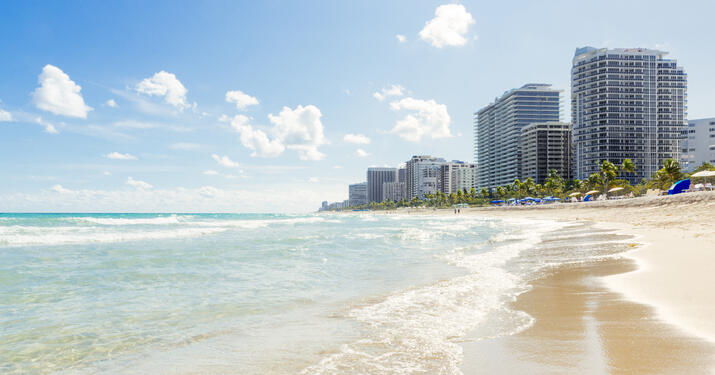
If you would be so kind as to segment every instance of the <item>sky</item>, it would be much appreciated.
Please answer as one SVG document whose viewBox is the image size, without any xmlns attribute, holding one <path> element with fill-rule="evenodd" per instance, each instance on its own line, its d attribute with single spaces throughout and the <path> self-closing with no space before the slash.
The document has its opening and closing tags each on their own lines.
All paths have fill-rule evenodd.
<svg viewBox="0 0 715 375">
<path fill-rule="evenodd" d="M 677 4 L 677 15 L 672 1 L 512 1 L 508 2 L 382 1 L 214 1 L 176 1 L 49 2 L 29 1 L 4 3 L 0 18 L 0 212 L 308 212 L 317 209 L 321 202 L 347 199 L 347 184 L 364 181 L 368 166 L 398 166 L 414 155 L 428 154 L 451 160 L 473 161 L 473 113 L 510 89 L 532 82 L 549 83 L 563 91 L 562 120 L 570 120 L 569 93 L 571 60 L 576 47 L 644 47 L 668 51 L 688 73 L 688 119 L 715 117 L 715 37 L 712 27 L 713 1 L 685 1 Z"/>
</svg>

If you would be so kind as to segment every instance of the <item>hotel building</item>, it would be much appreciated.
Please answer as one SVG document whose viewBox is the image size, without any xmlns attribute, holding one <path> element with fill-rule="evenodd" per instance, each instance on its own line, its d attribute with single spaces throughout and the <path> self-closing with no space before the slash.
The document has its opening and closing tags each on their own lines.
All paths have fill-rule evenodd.
<svg viewBox="0 0 715 375">
<path fill-rule="evenodd" d="M 704 119 L 689 120 L 686 128 L 683 132 L 683 136 L 681 140 L 681 152 L 680 163 L 682 168 L 687 171 L 691 171 L 706 162 L 715 165 L 715 118 L 708 118 Z"/>
<path fill-rule="evenodd" d="M 383 184 L 387 182 L 395 182 L 397 179 L 397 168 L 392 168 L 372 167 L 367 169 L 367 199 L 368 203 L 376 202 L 378 203 L 383 200 Z"/>
<path fill-rule="evenodd" d="M 560 120 L 560 104 L 561 90 L 554 89 L 548 84 L 535 84 L 531 83 L 506 92 L 492 103 L 481 109 L 474 115 L 474 152 L 475 162 L 478 166 L 478 181 L 477 185 L 481 188 L 493 188 L 511 183 L 521 176 L 521 162 L 520 145 L 521 129 L 529 124 L 539 122 L 551 122 Z"/>
<path fill-rule="evenodd" d="M 605 159 L 617 165 L 627 158 L 631 159 L 637 167 L 636 173 L 628 178 L 633 184 L 644 178 L 650 178 L 662 165 L 663 160 L 668 158 L 679 159 L 681 151 L 680 143 L 681 133 L 686 123 L 687 76 L 682 67 L 678 66 L 676 60 L 666 59 L 667 52 L 640 48 L 618 49 L 583 47 L 576 50 L 572 65 L 571 94 L 575 178 L 584 179 L 598 170 L 599 163 Z"/>
<path fill-rule="evenodd" d="M 521 177 L 522 181 L 530 176 L 538 184 L 544 184 L 550 170 L 555 169 L 563 179 L 572 179 L 571 124 L 560 122 L 546 122 L 542 123 L 533 123 L 521 128 L 521 150 L 522 170 Z"/>
</svg>

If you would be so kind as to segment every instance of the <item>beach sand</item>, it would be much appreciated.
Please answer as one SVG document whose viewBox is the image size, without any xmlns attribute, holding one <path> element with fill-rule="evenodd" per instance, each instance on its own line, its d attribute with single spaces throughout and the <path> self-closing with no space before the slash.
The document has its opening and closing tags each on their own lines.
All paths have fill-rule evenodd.
<svg viewBox="0 0 715 375">
<path fill-rule="evenodd" d="M 533 326 L 516 335 L 464 342 L 465 354 L 462 368 L 464 373 L 553 374 L 715 374 L 715 215 L 715 191 L 668 196 L 648 197 L 621 200 L 525 207 L 499 207 L 462 209 L 461 215 L 475 215 L 506 218 L 546 219 L 588 225 L 594 237 L 620 239 L 621 247 L 612 251 L 620 256 L 565 264 L 551 269 L 531 282 L 532 289 L 518 297 L 512 307 L 526 312 L 535 319 Z M 452 210 L 437 210 L 442 215 L 454 214 Z"/>
<path fill-rule="evenodd" d="M 534 326 L 517 335 L 465 344 L 464 373 L 472 373 L 492 369 L 494 373 L 588 373 L 637 374 L 702 374 L 715 373 L 715 228 L 715 192 L 611 201 L 518 208 L 469 210 L 468 214 L 594 223 L 596 228 L 633 236 L 632 250 L 626 252 L 624 257 L 564 265 L 532 283 L 533 289 L 523 294 L 514 302 L 513 307 L 526 312 L 535 318 Z"/>
</svg>

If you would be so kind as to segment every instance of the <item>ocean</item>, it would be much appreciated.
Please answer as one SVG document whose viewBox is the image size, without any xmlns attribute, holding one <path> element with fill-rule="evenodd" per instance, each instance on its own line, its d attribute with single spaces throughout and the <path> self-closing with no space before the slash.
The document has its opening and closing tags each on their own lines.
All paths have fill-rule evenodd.
<svg viewBox="0 0 715 375">
<path fill-rule="evenodd" d="M 533 323 L 528 314 L 508 308 L 511 301 L 528 288 L 528 280 L 552 258 L 537 256 L 525 259 L 523 252 L 538 243 L 544 234 L 556 232 L 563 224 L 547 221 L 506 220 L 468 215 L 410 215 L 351 213 L 294 215 L 268 214 L 0 214 L 0 374 L 196 374 L 461 374 L 462 342 L 515 334 Z"/>
</svg>

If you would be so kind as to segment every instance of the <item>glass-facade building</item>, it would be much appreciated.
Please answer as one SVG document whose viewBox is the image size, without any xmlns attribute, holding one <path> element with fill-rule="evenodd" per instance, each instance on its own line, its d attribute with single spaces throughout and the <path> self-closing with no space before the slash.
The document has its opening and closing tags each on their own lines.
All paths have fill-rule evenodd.
<svg viewBox="0 0 715 375">
<path fill-rule="evenodd" d="M 492 188 L 509 184 L 521 176 L 521 156 L 520 147 L 521 129 L 529 124 L 539 122 L 558 122 L 560 118 L 560 106 L 561 90 L 553 89 L 550 84 L 535 84 L 531 83 L 516 89 L 509 90 L 490 104 L 476 112 L 474 116 L 474 158 L 477 165 L 477 183 L 479 188 Z"/>
<path fill-rule="evenodd" d="M 637 168 L 636 173 L 627 177 L 633 184 L 644 178 L 650 178 L 661 166 L 664 159 L 672 158 L 678 160 L 681 151 L 680 144 L 681 133 L 687 124 L 687 76 L 682 67 L 678 66 L 676 60 L 666 59 L 667 52 L 640 48 L 618 49 L 584 47 L 576 50 L 572 65 L 571 96 L 575 178 L 584 179 L 598 170 L 599 163 L 605 159 L 618 165 L 626 158 L 632 159 Z"/>
</svg>

